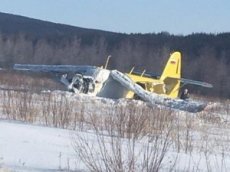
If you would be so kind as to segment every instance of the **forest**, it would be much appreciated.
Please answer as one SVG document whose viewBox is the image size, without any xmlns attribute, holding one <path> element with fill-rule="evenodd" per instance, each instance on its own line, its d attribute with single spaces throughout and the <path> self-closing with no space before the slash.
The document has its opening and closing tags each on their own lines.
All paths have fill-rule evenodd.
<svg viewBox="0 0 230 172">
<path fill-rule="evenodd" d="M 81 64 L 100 66 L 104 64 L 108 55 L 112 56 L 109 65 L 109 69 L 117 69 L 123 72 L 128 72 L 134 65 L 136 71 L 142 71 L 145 69 L 149 73 L 161 74 L 169 56 L 174 51 L 180 51 L 182 54 L 182 77 L 211 83 L 214 87 L 210 89 L 188 86 L 192 93 L 213 97 L 230 98 L 230 33 L 193 33 L 189 35 L 174 35 L 167 32 L 155 33 L 133 33 L 129 34 L 123 33 L 117 33 L 106 31 L 76 27 L 44 21 L 34 19 L 5 13 L 0 13 L 0 63 L 1 67 L 9 67 L 16 63 L 31 64 L 70 64 L 83 65 Z"/>
</svg>

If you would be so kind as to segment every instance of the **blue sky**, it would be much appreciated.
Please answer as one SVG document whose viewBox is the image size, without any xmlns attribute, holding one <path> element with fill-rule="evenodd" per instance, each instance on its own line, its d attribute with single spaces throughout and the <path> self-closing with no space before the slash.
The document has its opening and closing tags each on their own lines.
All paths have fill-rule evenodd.
<svg viewBox="0 0 230 172">
<path fill-rule="evenodd" d="M 125 33 L 149 33 L 166 31 L 172 34 L 181 34 L 186 35 L 194 32 L 217 33 L 230 31 L 230 0 L 157 0 L 159 1 L 151 0 L 0 0 L 0 12 L 4 12 L 26 16 L 33 18 L 76 26 L 80 27 L 96 29 L 118 32 Z"/>
</svg>

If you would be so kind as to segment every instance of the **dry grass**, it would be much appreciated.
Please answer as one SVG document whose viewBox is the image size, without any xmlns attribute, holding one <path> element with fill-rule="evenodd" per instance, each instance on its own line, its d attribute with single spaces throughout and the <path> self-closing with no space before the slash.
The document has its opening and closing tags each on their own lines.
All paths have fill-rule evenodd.
<svg viewBox="0 0 230 172">
<path fill-rule="evenodd" d="M 93 135 L 96 141 L 90 144 L 88 136 L 77 133 L 73 138 L 73 145 L 79 159 L 83 161 L 90 171 L 157 171 L 161 168 L 163 160 L 171 144 L 170 134 L 172 130 L 173 119 L 169 113 L 162 113 L 159 116 L 159 111 L 151 109 L 130 107 L 125 108 L 123 107 L 117 107 L 115 112 L 101 117 L 102 121 L 98 124 L 98 118 L 92 115 L 90 123 L 93 127 Z"/>
</svg>

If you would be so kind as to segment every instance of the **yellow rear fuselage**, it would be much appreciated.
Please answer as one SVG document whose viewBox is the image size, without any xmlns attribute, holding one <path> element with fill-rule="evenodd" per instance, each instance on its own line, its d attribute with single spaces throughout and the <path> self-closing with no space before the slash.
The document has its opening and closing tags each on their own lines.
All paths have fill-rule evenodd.
<svg viewBox="0 0 230 172">
<path fill-rule="evenodd" d="M 177 98 L 179 93 L 180 84 L 180 80 L 177 80 L 181 78 L 181 56 L 180 52 L 175 52 L 171 54 L 169 59 L 165 67 L 161 76 L 157 79 L 150 77 L 144 75 L 144 76 L 137 74 L 133 74 L 131 71 L 128 75 L 132 80 L 143 88 L 147 91 L 154 93 L 161 94 L 167 97 L 173 98 Z M 135 94 L 131 91 L 130 90 L 126 96 L 126 98 L 134 98 Z"/>
<path fill-rule="evenodd" d="M 165 94 L 164 83 L 161 81 L 160 80 L 149 77 L 139 75 L 135 74 L 127 74 L 134 82 L 141 86 L 141 87 L 147 91 L 152 92 L 159 94 Z M 131 91 L 130 90 L 126 97 L 127 98 L 132 98 L 134 97 L 134 93 Z"/>
</svg>

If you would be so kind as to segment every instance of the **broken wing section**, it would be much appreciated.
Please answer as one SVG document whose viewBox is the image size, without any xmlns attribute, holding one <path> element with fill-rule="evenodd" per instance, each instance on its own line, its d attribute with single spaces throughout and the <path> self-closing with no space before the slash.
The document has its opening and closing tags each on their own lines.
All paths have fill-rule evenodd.
<svg viewBox="0 0 230 172">
<path fill-rule="evenodd" d="M 134 92 L 145 101 L 146 101 L 152 104 L 156 104 L 164 106 L 175 109 L 183 110 L 184 111 L 193 112 L 193 113 L 201 111 L 205 108 L 207 104 L 201 102 L 191 101 L 186 101 L 178 99 L 173 99 L 164 97 L 155 93 L 151 93 L 147 91 L 146 91 L 140 86 L 134 82 L 126 75 L 116 70 L 112 70 L 110 75 L 111 75 L 112 78 L 117 81 L 123 86 L 127 89 L 131 90 Z"/>
</svg>

